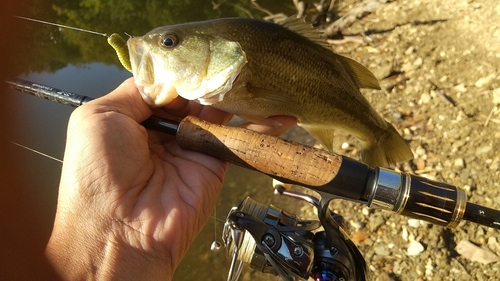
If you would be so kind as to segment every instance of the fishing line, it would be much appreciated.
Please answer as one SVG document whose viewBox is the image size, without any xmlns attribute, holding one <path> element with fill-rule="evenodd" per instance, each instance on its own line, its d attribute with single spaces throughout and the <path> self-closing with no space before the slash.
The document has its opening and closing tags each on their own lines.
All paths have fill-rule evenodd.
<svg viewBox="0 0 500 281">
<path fill-rule="evenodd" d="M 209 218 L 212 218 L 217 221 L 221 222 L 225 222 L 225 220 L 220 218 L 218 218 L 214 216 L 210 215 Z"/>
<path fill-rule="evenodd" d="M 57 161 L 61 163 L 63 163 L 63 161 L 57 158 L 41 152 L 36 150 L 20 144 L 12 141 L 8 141 L 11 143 L 18 146 L 33 152 L 46 157 L 53 160 Z"/>
<path fill-rule="evenodd" d="M 217 239 L 217 230 L 216 232 L 217 226 L 217 221 L 224 222 L 226 221 L 219 218 L 217 218 L 217 209 L 216 211 L 217 206 L 215 206 L 214 209 L 214 215 L 209 217 L 213 218 L 214 222 L 214 240 L 211 245 L 211 249 L 214 253 L 219 251 L 221 247 L 221 243 Z M 20 144 L 12 141 L 8 141 L 11 143 L 25 149 L 38 154 L 46 157 L 53 160 L 63 163 L 63 161 L 57 158 L 41 152 L 36 150 Z"/>
<path fill-rule="evenodd" d="M 211 251 L 216 252 L 220 250 L 221 246 L 220 240 L 219 242 L 217 239 L 217 230 L 216 232 L 217 226 L 217 220 L 221 220 L 217 218 L 217 204 L 215 204 L 214 211 L 214 217 L 213 215 L 214 221 L 214 240 L 211 245 Z"/>
<path fill-rule="evenodd" d="M 25 17 L 19 16 L 15 16 L 18 18 L 19 18 L 31 21 L 42 23 L 50 25 L 58 26 L 58 27 L 71 29 L 79 31 L 86 32 L 90 33 L 107 37 L 109 37 L 106 33 L 102 33 L 90 30 L 73 27 L 55 23 L 39 20 Z"/>
<path fill-rule="evenodd" d="M 214 209 L 214 215 L 209 217 L 214 220 L 214 241 L 212 244 L 212 248 L 215 247 L 217 248 L 211 250 L 215 251 L 219 250 L 220 246 L 221 246 L 220 242 L 216 239 L 217 235 L 216 230 L 217 221 L 224 222 L 226 221 L 217 217 L 217 209 L 216 211 L 217 206 L 215 206 Z M 10 143 L 35 153 L 53 160 L 63 163 L 63 161 L 62 160 L 44 153 L 28 147 L 12 141 L 9 141 Z"/>
<path fill-rule="evenodd" d="M 55 26 L 62 28 L 66 28 L 78 31 L 85 32 L 106 37 L 107 37 L 108 44 L 112 46 L 116 53 L 120 62 L 124 68 L 130 72 L 132 72 L 132 68 L 131 66 L 128 48 L 126 41 L 122 37 L 116 33 L 109 35 L 105 33 L 98 32 L 86 29 L 79 28 L 60 24 L 49 22 L 41 20 L 35 19 L 19 16 L 15 16 L 15 17 L 26 20 Z M 126 34 L 130 37 L 132 36 Z"/>
<path fill-rule="evenodd" d="M 217 220 L 214 219 L 214 239 L 215 241 L 217 236 L 216 231 L 216 226 Z M 217 202 L 214 207 L 214 216 L 216 219 L 217 215 Z"/>
<path fill-rule="evenodd" d="M 9 141 L 10 143 L 18 146 L 25 149 L 40 155 L 59 162 L 63 164 L 63 160 L 57 158 L 44 153 L 31 148 L 12 141 Z M 215 228 L 216 229 L 216 225 L 217 221 L 224 222 L 226 221 L 217 217 L 217 214 L 216 207 L 217 209 L 216 205 L 214 209 L 214 213 L 213 217 L 211 214 L 210 219 L 211 217 L 214 221 L 214 226 Z M 216 230 L 215 231 L 214 229 L 214 235 L 216 238 Z M 221 242 L 215 241 L 213 241 L 219 243 Z"/>
</svg>

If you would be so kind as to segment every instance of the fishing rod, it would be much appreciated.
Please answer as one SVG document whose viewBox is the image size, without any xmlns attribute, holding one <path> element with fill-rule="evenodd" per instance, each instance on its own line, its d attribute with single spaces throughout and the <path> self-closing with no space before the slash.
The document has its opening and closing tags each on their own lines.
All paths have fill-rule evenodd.
<svg viewBox="0 0 500 281">
<path fill-rule="evenodd" d="M 484 207 L 467 201 L 465 191 L 447 183 L 434 181 L 418 176 L 379 167 L 371 168 L 363 163 L 344 156 L 242 128 L 219 125 L 210 123 L 189 115 L 181 120 L 169 120 L 155 116 L 151 116 L 141 124 L 147 128 L 175 135 L 179 146 L 185 149 L 197 151 L 246 168 L 259 171 L 285 183 L 296 184 L 315 190 L 330 200 L 340 198 L 365 204 L 371 208 L 388 210 L 409 217 L 419 219 L 443 226 L 455 228 L 462 219 L 500 230 L 500 211 Z M 71 106 L 77 107 L 91 100 L 88 96 L 79 95 L 48 86 L 20 79 L 5 82 L 19 91 Z"/>
</svg>

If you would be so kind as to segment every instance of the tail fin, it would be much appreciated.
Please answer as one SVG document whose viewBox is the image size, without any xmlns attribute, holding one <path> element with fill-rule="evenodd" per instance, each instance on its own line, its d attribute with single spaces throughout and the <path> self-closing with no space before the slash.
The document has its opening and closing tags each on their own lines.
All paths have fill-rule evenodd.
<svg viewBox="0 0 500 281">
<path fill-rule="evenodd" d="M 385 167 L 398 163 L 407 161 L 413 158 L 413 153 L 404 139 L 403 139 L 392 125 L 388 123 L 389 128 L 385 134 L 379 139 L 377 143 L 362 143 L 362 158 L 365 163 L 372 167 L 378 167 L 376 166 Z"/>
</svg>

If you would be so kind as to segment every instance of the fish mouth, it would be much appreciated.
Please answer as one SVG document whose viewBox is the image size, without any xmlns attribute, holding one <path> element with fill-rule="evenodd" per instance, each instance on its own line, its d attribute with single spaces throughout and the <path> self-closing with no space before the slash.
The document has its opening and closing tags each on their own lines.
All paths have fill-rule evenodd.
<svg viewBox="0 0 500 281">
<path fill-rule="evenodd" d="M 132 72 L 135 78 L 140 80 L 144 83 L 154 83 L 154 68 L 150 66 L 152 66 L 151 56 L 147 54 L 146 47 L 141 42 L 140 38 L 131 37 L 127 42 L 130 55 L 130 59 L 132 68 Z M 135 74 L 142 74 L 136 76 Z"/>
<path fill-rule="evenodd" d="M 164 71 L 160 71 L 164 68 L 164 62 L 158 59 L 140 37 L 131 37 L 127 42 L 130 55 L 130 59 L 134 81 L 140 92 L 143 98 L 149 105 L 157 107 L 164 106 L 178 96 L 178 94 L 171 82 L 168 75 L 164 75 Z M 163 74 L 161 79 L 156 79 L 158 75 Z"/>
</svg>

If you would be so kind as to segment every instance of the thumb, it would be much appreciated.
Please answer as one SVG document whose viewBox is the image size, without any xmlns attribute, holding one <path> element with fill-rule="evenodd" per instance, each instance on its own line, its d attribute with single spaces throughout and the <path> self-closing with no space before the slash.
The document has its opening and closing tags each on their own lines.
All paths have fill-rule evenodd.
<svg viewBox="0 0 500 281">
<path fill-rule="evenodd" d="M 69 122 L 63 168 L 63 174 L 61 178 L 61 186 L 66 186 L 67 190 L 62 193 L 74 190 L 89 190 L 84 194 L 96 194 L 104 187 L 108 188 L 117 187 L 130 187 L 130 183 L 134 183 L 139 173 L 144 177 L 151 175 L 153 165 L 149 158 L 150 154 L 148 143 L 148 134 L 140 123 L 148 118 L 152 114 L 151 110 L 142 98 L 131 77 L 106 96 L 91 101 L 77 108 L 71 115 Z M 139 166 L 145 168 L 139 171 L 135 168 Z"/>
<path fill-rule="evenodd" d="M 123 83 L 110 93 L 104 96 L 91 101 L 80 107 L 92 106 L 93 111 L 96 113 L 101 113 L 113 111 L 127 116 L 140 123 L 152 115 L 152 111 L 145 101 L 143 99 L 139 91 L 134 83 L 133 77 L 124 81 Z"/>
</svg>

